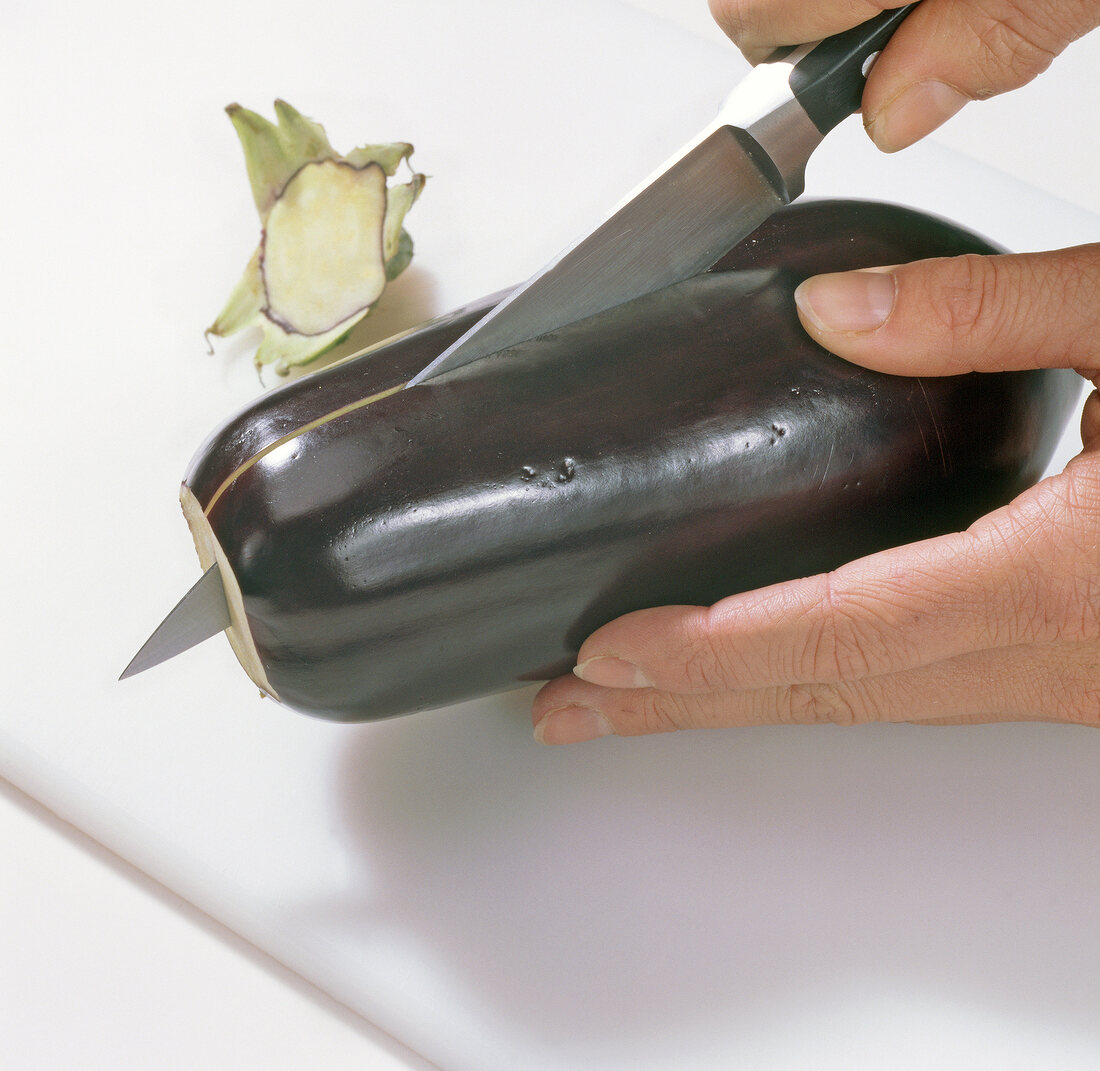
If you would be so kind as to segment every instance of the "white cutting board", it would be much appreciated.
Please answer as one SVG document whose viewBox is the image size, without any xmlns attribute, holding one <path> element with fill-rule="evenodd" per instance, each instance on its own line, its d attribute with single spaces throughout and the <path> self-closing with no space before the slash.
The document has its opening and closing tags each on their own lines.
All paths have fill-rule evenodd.
<svg viewBox="0 0 1100 1071">
<path fill-rule="evenodd" d="M 260 389 L 240 346 L 207 353 L 201 335 L 251 252 L 258 233 L 237 144 L 221 108 L 233 99 L 266 112 L 277 95 L 325 122 L 338 149 L 363 140 L 410 139 L 431 182 L 409 219 L 418 256 L 366 333 L 385 334 L 525 277 L 701 125 L 746 67 L 737 55 L 606 0 L 353 2 L 116 3 L 100 8 L 49 1 L 5 11 L 2 286 L 5 389 L 2 666 L 8 693 L 0 711 L 1 774 L 447 1071 L 888 1067 L 1096 1067 L 1099 1061 L 1100 733 L 1027 725 L 944 731 L 901 728 L 739 730 L 543 750 L 529 738 L 529 691 L 378 725 L 332 726 L 261 701 L 220 639 L 122 686 L 116 674 L 198 570 L 174 493 L 189 456 L 211 427 Z M 950 215 L 1017 249 L 1100 239 L 1098 220 L 934 145 L 888 159 L 873 153 L 854 124 L 835 133 L 812 167 L 809 192 L 887 197 Z"/>
</svg>

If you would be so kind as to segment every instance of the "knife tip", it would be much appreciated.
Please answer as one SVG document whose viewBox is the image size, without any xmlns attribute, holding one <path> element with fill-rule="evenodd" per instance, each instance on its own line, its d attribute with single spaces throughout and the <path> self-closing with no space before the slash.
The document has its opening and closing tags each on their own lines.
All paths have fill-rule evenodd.
<svg viewBox="0 0 1100 1071">
<path fill-rule="evenodd" d="M 119 676 L 118 681 L 127 679 L 168 660 L 226 629 L 230 623 L 229 611 L 219 567 L 216 563 L 210 567 L 179 602 L 137 652 Z"/>
</svg>

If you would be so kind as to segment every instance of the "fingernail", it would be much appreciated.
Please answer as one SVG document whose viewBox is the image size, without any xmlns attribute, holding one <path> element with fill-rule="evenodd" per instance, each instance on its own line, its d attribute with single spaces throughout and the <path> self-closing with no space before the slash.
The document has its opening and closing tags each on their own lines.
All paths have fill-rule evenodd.
<svg viewBox="0 0 1100 1071">
<path fill-rule="evenodd" d="M 612 688 L 640 688 L 653 687 L 653 684 L 637 665 L 614 656 L 595 656 L 577 665 L 573 671 L 576 676 L 589 683 Z"/>
<path fill-rule="evenodd" d="M 939 81 L 925 81 L 908 86 L 886 103 L 866 124 L 866 128 L 873 141 L 883 152 L 895 152 L 913 144 L 937 128 L 963 108 L 970 99 L 952 87 Z"/>
<path fill-rule="evenodd" d="M 585 742 L 612 735 L 614 731 L 609 721 L 599 711 L 579 706 L 566 706 L 551 710 L 539 721 L 534 730 L 535 739 L 540 743 L 550 745 L 561 745 Z"/>
<path fill-rule="evenodd" d="M 821 332 L 868 333 L 882 326 L 890 316 L 895 302 L 895 278 L 891 272 L 854 271 L 813 277 L 803 282 L 796 290 L 794 295 L 796 304 L 803 316 Z"/>
</svg>

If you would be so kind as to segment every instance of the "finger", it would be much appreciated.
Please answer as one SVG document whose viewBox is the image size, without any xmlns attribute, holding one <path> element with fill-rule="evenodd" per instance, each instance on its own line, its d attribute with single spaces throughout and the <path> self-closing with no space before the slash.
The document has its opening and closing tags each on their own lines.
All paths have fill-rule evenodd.
<svg viewBox="0 0 1100 1071">
<path fill-rule="evenodd" d="M 873 722 L 924 722 L 930 724 L 968 724 L 1012 720 L 1060 721 L 1100 727 L 1100 684 L 1095 675 L 1096 644 L 1036 645 L 973 653 L 955 659 L 894 674 L 834 684 L 798 685 L 686 696 L 652 689 L 623 690 L 602 688 L 566 677 L 550 683 L 537 695 L 533 711 L 536 739 L 549 744 L 573 743 L 608 735 L 640 735 L 686 729 L 786 724 L 815 725 L 852 725 Z"/>
<path fill-rule="evenodd" d="M 780 685 L 852 681 L 929 664 L 975 650 L 1030 641 L 1055 625 L 1054 600 L 1042 590 L 1054 554 L 1027 531 L 1059 512 L 1058 489 L 1065 479 L 1057 476 L 1032 492 L 1033 504 L 1019 503 L 983 518 L 969 532 L 940 537 L 860 559 L 829 574 L 797 580 L 730 597 L 710 607 L 661 607 L 628 614 L 596 630 L 580 648 L 576 676 L 604 687 L 652 687 L 674 693 L 702 693 Z"/>
<path fill-rule="evenodd" d="M 1051 252 L 986 257 L 973 255 L 921 261 L 901 266 L 817 276 L 804 282 L 794 295 L 803 326 L 822 346 L 855 363 L 894 374 L 933 375 L 1043 367 L 1094 368 L 1100 363 L 1100 338 L 1095 327 L 1100 320 L 1100 243 Z"/>
<path fill-rule="evenodd" d="M 1093 0 L 989 0 L 962 4 L 951 0 L 925 0 L 896 32 L 868 80 L 863 100 L 864 123 L 878 147 L 889 153 L 907 147 L 937 128 L 970 101 L 981 100 L 1021 87 L 1041 73 L 1068 44 L 1100 24 L 1100 6 Z"/>
<path fill-rule="evenodd" d="M 864 124 L 880 149 L 891 152 L 907 147 L 934 130 L 971 101 L 982 100 L 1022 86 L 1041 73 L 1068 44 L 1100 24 L 1100 5 L 1094 0 L 924 0 L 895 33 L 870 74 L 863 99 Z M 721 27 L 753 63 L 764 59 L 776 46 L 806 43 L 845 30 L 899 4 L 852 0 L 808 4 L 795 0 L 711 0 L 711 11 Z"/>
<path fill-rule="evenodd" d="M 906 147 L 938 127 L 970 101 L 982 100 L 1025 85 L 1047 68 L 1055 57 L 1071 42 L 1100 24 L 1100 5 L 1094 0 L 988 0 L 961 3 L 956 0 L 924 0 L 895 34 L 870 75 L 863 100 L 863 117 L 869 133 L 880 149 L 890 152 Z"/>
<path fill-rule="evenodd" d="M 806 3 L 802 0 L 710 0 L 710 10 L 717 23 L 750 61 L 758 63 L 779 47 L 816 41 L 851 28 L 876 16 L 884 10 L 896 8 L 904 5 L 888 0 L 842 0 L 830 3 Z"/>
</svg>

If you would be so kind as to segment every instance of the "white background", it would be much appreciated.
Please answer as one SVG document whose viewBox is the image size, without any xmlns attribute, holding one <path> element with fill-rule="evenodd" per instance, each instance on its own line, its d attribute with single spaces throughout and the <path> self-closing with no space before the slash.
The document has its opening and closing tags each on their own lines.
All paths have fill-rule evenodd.
<svg viewBox="0 0 1100 1071">
<path fill-rule="evenodd" d="M 0 1004 L 0 1066 L 20 1069 L 55 1068 L 359 1068 L 395 1071 L 429 1066 L 378 1030 L 41 807 L 10 785 L 0 795 Z M 962 115 L 937 140 L 1100 214 L 1095 132 L 1099 130 L 1095 71 L 1100 70 L 1100 41 L 1088 40 L 1075 46 L 1042 82 L 1008 100 L 991 102 Z M 637 0 L 636 6 L 718 42 L 702 0 Z M 1013 1067 L 1011 1051 L 969 1051 L 966 1066 Z M 5 166 L 60 166 L 65 146 L 59 143 L 55 160 L 25 160 L 10 142 L 4 149 Z M 867 1015 L 906 1022 L 887 991 Z M 960 1010 L 960 1038 L 980 1039 L 982 1026 Z M 817 1027 L 827 1036 L 828 1008 Z M 1054 144 L 1058 152 L 1035 149 Z"/>
</svg>

